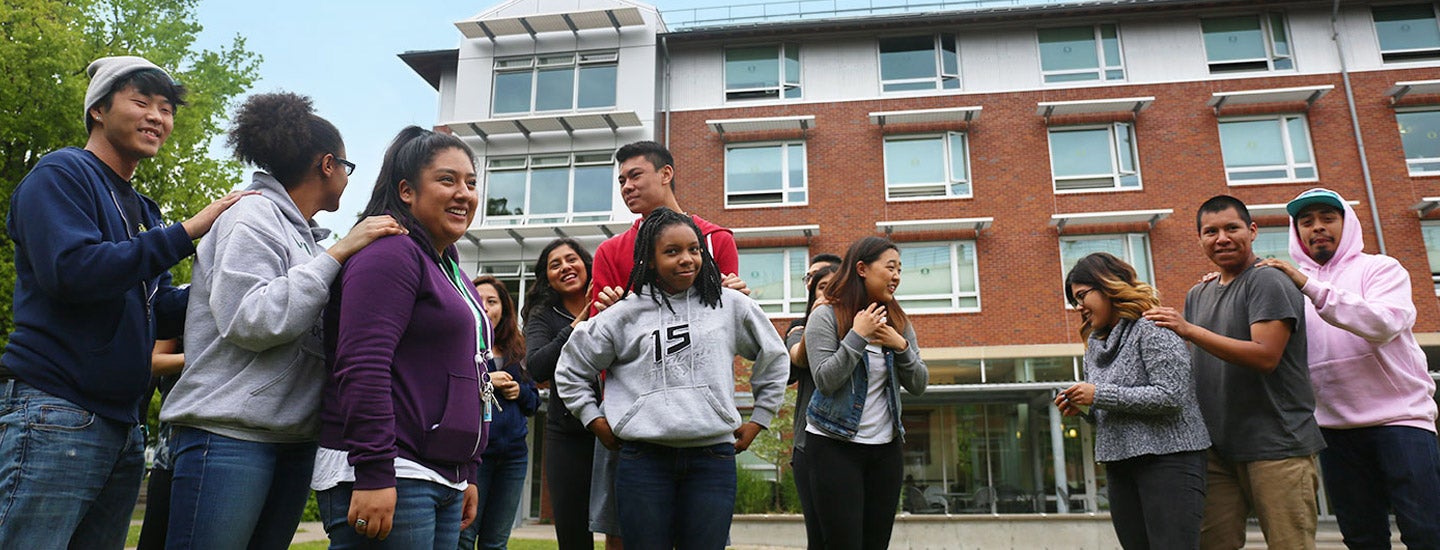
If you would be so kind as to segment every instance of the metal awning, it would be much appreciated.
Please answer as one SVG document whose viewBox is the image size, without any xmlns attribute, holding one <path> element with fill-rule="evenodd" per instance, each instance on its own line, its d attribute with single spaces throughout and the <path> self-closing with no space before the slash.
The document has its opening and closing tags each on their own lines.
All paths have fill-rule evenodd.
<svg viewBox="0 0 1440 550">
<path fill-rule="evenodd" d="M 872 112 L 868 115 L 871 123 L 883 126 L 887 124 L 930 123 L 949 122 L 960 122 L 971 123 L 980 117 L 982 106 L 968 106 L 964 107 L 912 110 Z"/>
<path fill-rule="evenodd" d="M 453 24 L 468 39 L 485 38 L 494 41 L 500 36 L 528 35 L 533 38 L 538 34 L 554 32 L 566 32 L 577 33 L 582 30 L 611 28 L 617 31 L 624 27 L 644 25 L 644 21 L 639 9 L 634 7 L 622 7 L 609 9 L 546 14 L 537 14 L 514 17 L 484 19 L 480 18 L 458 21 Z"/>
<path fill-rule="evenodd" d="M 1426 197 L 1421 199 L 1418 203 L 1414 204 L 1411 208 L 1417 211 L 1419 217 L 1425 217 L 1437 208 L 1440 208 L 1440 197 Z"/>
<path fill-rule="evenodd" d="M 791 237 L 811 237 L 819 235 L 820 227 L 817 223 L 808 225 L 780 226 L 761 227 L 731 228 L 734 238 L 768 238 Z"/>
<path fill-rule="evenodd" d="M 1155 209 L 1151 210 L 1137 210 L 1056 214 L 1051 216 L 1050 225 L 1055 226 L 1059 232 L 1063 232 L 1066 227 L 1074 227 L 1090 225 L 1097 225 L 1131 223 L 1148 223 L 1152 229 L 1155 223 L 1173 213 L 1173 209 Z"/>
<path fill-rule="evenodd" d="M 453 131 L 463 136 L 475 136 L 487 141 L 492 135 L 519 134 L 529 137 L 532 133 L 562 131 L 573 135 L 574 131 L 589 130 L 608 130 L 615 132 L 622 128 L 633 128 L 642 126 L 639 117 L 634 111 L 589 113 L 572 113 L 488 119 L 444 123 Z"/>
<path fill-rule="evenodd" d="M 512 240 L 523 246 L 526 240 L 537 239 L 549 240 L 558 237 L 574 238 L 595 237 L 608 238 L 625 231 L 632 225 L 632 221 L 555 223 L 549 224 L 498 225 L 484 225 L 469 229 L 465 235 L 473 241 L 492 240 L 499 239 Z"/>
<path fill-rule="evenodd" d="M 1207 103 L 1217 114 L 1222 107 L 1277 103 L 1286 103 L 1305 102 L 1307 109 L 1323 96 L 1334 89 L 1334 85 L 1318 85 L 1313 86 L 1222 92 L 1215 92 Z"/>
<path fill-rule="evenodd" d="M 1427 80 L 1423 81 L 1416 81 L 1396 82 L 1394 86 L 1388 89 L 1384 94 L 1389 97 L 1392 104 L 1399 102 L 1404 96 L 1412 93 L 1421 95 L 1440 94 L 1440 80 Z"/>
<path fill-rule="evenodd" d="M 815 115 L 801 115 L 799 116 L 771 117 L 708 120 L 704 122 L 711 131 L 719 134 L 723 140 L 727 133 L 798 130 L 802 132 L 815 127 Z"/>
<path fill-rule="evenodd" d="M 1049 102 L 1037 102 L 1037 114 L 1047 119 L 1053 116 L 1098 114 L 1108 114 L 1129 112 L 1137 114 L 1155 101 L 1154 97 L 1122 98 Z"/>
<path fill-rule="evenodd" d="M 965 230 L 974 230 L 977 234 L 993 224 L 994 217 L 978 217 L 976 218 L 941 219 L 890 221 L 881 221 L 875 222 L 876 230 L 886 234 L 928 231 Z"/>
<path fill-rule="evenodd" d="M 1252 218 L 1256 217 L 1273 216 L 1288 216 L 1286 209 L 1287 203 L 1270 203 L 1272 204 L 1245 205 Z M 1361 203 L 1357 200 L 1348 200 L 1347 203 L 1354 207 Z"/>
</svg>

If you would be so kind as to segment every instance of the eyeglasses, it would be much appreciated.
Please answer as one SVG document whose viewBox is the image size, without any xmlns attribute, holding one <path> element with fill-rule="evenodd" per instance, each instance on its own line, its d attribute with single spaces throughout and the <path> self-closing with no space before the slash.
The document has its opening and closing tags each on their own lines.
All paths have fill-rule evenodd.
<svg viewBox="0 0 1440 550">
<path fill-rule="evenodd" d="M 1073 293 L 1074 299 L 1074 305 L 1084 301 L 1085 297 L 1096 289 L 1092 288 L 1087 288 Z"/>
<path fill-rule="evenodd" d="M 343 166 L 346 175 L 348 176 L 352 175 L 356 167 L 354 163 L 332 154 L 330 155 L 335 161 Z M 324 162 L 322 157 L 319 167 L 323 168 Z"/>
</svg>

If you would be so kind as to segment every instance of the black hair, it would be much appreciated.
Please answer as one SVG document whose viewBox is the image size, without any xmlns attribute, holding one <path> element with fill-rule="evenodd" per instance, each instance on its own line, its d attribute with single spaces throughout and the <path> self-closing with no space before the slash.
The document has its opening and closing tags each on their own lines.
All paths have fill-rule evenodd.
<svg viewBox="0 0 1440 550">
<path fill-rule="evenodd" d="M 662 303 L 674 312 L 665 292 L 659 290 L 657 282 L 658 274 L 653 266 L 659 234 L 666 228 L 675 225 L 685 225 L 693 231 L 700 245 L 702 253 L 702 262 L 694 285 L 698 290 L 702 304 L 712 308 L 721 307 L 720 298 L 722 287 L 720 274 L 713 257 L 707 247 L 701 231 L 691 218 L 665 207 L 659 207 L 645 218 L 639 229 L 634 250 L 634 263 L 626 293 L 637 291 L 647 285 L 652 286 L 652 298 L 657 305 Z"/>
<path fill-rule="evenodd" d="M 811 265 L 822 262 L 837 265 L 837 266 L 844 260 L 838 255 L 830 253 L 821 253 L 813 256 L 810 260 L 809 264 Z"/>
<path fill-rule="evenodd" d="M 185 86 L 171 79 L 168 74 L 161 70 L 152 68 L 147 68 L 134 71 L 117 79 L 100 99 L 90 107 L 107 110 L 112 106 L 115 93 L 133 85 L 138 93 L 151 96 L 157 95 L 165 97 L 176 111 L 180 107 L 186 105 L 185 97 L 188 92 Z M 94 121 L 87 110 L 85 120 L 87 133 L 92 129 Z"/>
<path fill-rule="evenodd" d="M 1244 224 L 1248 226 L 1253 223 L 1252 218 L 1245 204 L 1237 198 L 1227 195 L 1217 195 L 1207 200 L 1197 209 L 1196 218 L 1196 228 L 1198 233 L 1201 229 L 1201 217 L 1207 213 L 1217 213 L 1232 209 L 1236 210 Z"/>
<path fill-rule="evenodd" d="M 655 141 L 638 141 L 622 146 L 615 154 L 615 160 L 619 165 L 637 156 L 643 156 L 658 172 L 665 166 L 674 166 L 673 156 L 667 148 Z M 670 185 L 672 192 L 674 189 L 674 179 L 672 178 Z"/>
<path fill-rule="evenodd" d="M 254 165 L 271 174 L 288 190 L 298 183 L 326 153 L 339 157 L 344 145 L 340 133 L 333 124 L 315 114 L 311 98 L 288 92 L 253 95 L 237 110 L 234 125 L 228 133 L 226 143 L 232 148 L 237 159 Z"/>
<path fill-rule="evenodd" d="M 825 265 L 818 269 L 812 275 L 806 286 L 807 296 L 807 300 L 804 312 L 804 316 L 794 326 L 805 326 L 808 321 L 809 316 L 819 295 L 819 291 L 818 287 L 821 280 L 830 275 L 839 272 L 840 261 L 837 256 L 837 261 Z"/>
<path fill-rule="evenodd" d="M 526 356 L 526 349 L 524 336 L 520 329 L 516 313 L 516 307 L 507 287 L 496 277 L 487 274 L 475 277 L 472 281 L 472 285 L 478 289 L 481 285 L 488 285 L 494 288 L 501 303 L 501 314 L 499 322 L 494 328 L 494 340 L 491 344 L 492 349 L 496 350 L 507 363 L 517 363 L 523 361 Z M 521 369 L 523 374 L 526 369 Z"/>
<path fill-rule="evenodd" d="M 400 131 L 387 149 L 369 202 L 357 219 L 357 224 L 370 216 L 391 215 L 409 230 L 410 237 L 416 240 L 427 253 L 432 253 L 434 246 L 430 235 L 412 214 L 409 205 L 400 198 L 399 185 L 402 180 L 407 182 L 413 190 L 422 185 L 420 175 L 440 152 L 449 149 L 457 149 L 464 152 L 473 164 L 476 160 L 475 154 L 463 141 L 451 134 L 434 132 L 415 126 L 408 126 Z"/>
<path fill-rule="evenodd" d="M 593 258 L 585 247 L 573 239 L 566 237 L 553 239 L 539 253 L 531 272 L 535 274 L 535 280 L 526 295 L 526 306 L 525 315 L 527 319 L 536 312 L 561 303 L 562 298 L 559 294 L 550 284 L 548 277 L 548 266 L 550 253 L 563 246 L 567 246 L 579 256 L 586 269 L 586 279 L 581 289 L 587 289 L 592 279 Z"/>
</svg>

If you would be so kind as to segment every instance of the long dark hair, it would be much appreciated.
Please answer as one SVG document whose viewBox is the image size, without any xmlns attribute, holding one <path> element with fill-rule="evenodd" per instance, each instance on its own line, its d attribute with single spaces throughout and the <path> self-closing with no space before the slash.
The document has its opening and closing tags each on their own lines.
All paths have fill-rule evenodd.
<svg viewBox="0 0 1440 550">
<path fill-rule="evenodd" d="M 811 311 L 813 310 L 814 304 L 819 297 L 819 284 L 821 280 L 830 275 L 838 272 L 839 268 L 837 264 L 828 264 L 818 269 L 812 274 L 807 286 L 807 300 L 803 316 L 797 326 L 803 326 L 807 323 Z"/>
<path fill-rule="evenodd" d="M 564 237 L 553 240 L 542 249 L 532 269 L 535 276 L 535 282 L 526 293 L 526 306 L 525 315 L 528 319 L 537 312 L 562 303 L 562 297 L 550 284 L 548 277 L 548 266 L 551 253 L 563 246 L 567 246 L 578 255 L 586 269 L 586 278 L 581 288 L 583 293 L 588 288 L 592 278 L 593 258 L 586 248 L 574 239 Z"/>
<path fill-rule="evenodd" d="M 472 285 L 476 287 L 483 285 L 488 285 L 494 288 L 501 303 L 501 314 L 500 319 L 494 328 L 494 341 L 491 345 L 506 362 L 519 362 L 524 359 L 526 352 L 524 337 L 520 330 L 517 317 L 515 304 L 506 286 L 493 275 L 481 275 L 473 278 Z"/>
<path fill-rule="evenodd" d="M 247 99 L 236 112 L 234 126 L 229 130 L 226 141 L 238 159 L 256 166 L 272 175 L 288 190 L 295 186 L 324 154 L 339 155 L 344 146 L 340 133 L 333 124 L 315 114 L 311 98 L 287 92 L 254 95 Z"/>
<path fill-rule="evenodd" d="M 887 250 L 895 250 L 898 254 L 899 248 L 887 238 L 869 236 L 856 241 L 848 249 L 841 264 L 837 277 L 827 290 L 827 295 L 834 310 L 838 331 L 837 336 L 843 338 L 852 327 L 856 313 L 867 308 L 872 302 L 865 287 L 865 281 L 859 274 L 856 267 L 858 263 L 873 263 Z M 888 303 L 882 304 L 886 309 L 888 324 L 903 334 L 908 325 L 908 317 L 893 296 Z"/>
<path fill-rule="evenodd" d="M 634 250 L 634 263 L 626 293 L 636 292 L 647 285 L 652 285 L 652 298 L 657 305 L 662 303 L 673 312 L 667 294 L 660 290 L 657 283 L 658 275 L 653 265 L 658 237 L 665 228 L 675 225 L 685 225 L 693 231 L 700 245 L 702 253 L 702 262 L 694 285 L 699 293 L 702 304 L 712 308 L 720 308 L 721 278 L 713 257 L 706 245 L 702 232 L 690 217 L 676 212 L 666 207 L 660 207 L 650 213 L 644 220 L 639 229 Z"/>
<path fill-rule="evenodd" d="M 1065 298 L 1073 306 L 1077 305 L 1077 300 L 1072 290 L 1072 284 L 1086 285 L 1101 292 L 1111 303 L 1120 319 L 1138 320 L 1145 311 L 1161 305 L 1158 292 L 1154 287 L 1139 280 L 1133 267 L 1109 253 L 1097 252 L 1081 258 L 1066 276 L 1064 287 Z M 1097 337 L 1104 338 L 1108 333 L 1110 327 L 1094 327 L 1088 319 L 1083 322 L 1079 332 L 1086 342 L 1092 333 L 1100 332 Z"/>
<path fill-rule="evenodd" d="M 409 126 L 399 132 L 386 151 L 370 201 L 358 217 L 357 224 L 366 217 L 389 214 L 409 230 L 410 237 L 416 240 L 427 253 L 433 254 L 432 237 L 411 213 L 410 208 L 400 197 L 399 185 L 402 180 L 408 182 L 412 189 L 418 189 L 422 184 L 420 175 L 440 152 L 449 149 L 458 149 L 464 152 L 473 164 L 477 161 L 474 152 L 460 139 L 450 134 L 438 133 L 415 126 Z"/>
</svg>

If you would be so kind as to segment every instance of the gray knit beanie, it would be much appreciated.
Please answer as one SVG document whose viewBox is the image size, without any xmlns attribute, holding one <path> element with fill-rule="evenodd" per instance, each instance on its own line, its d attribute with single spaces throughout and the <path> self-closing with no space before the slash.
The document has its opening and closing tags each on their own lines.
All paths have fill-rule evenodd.
<svg viewBox="0 0 1440 550">
<path fill-rule="evenodd" d="M 89 118 L 88 111 L 108 94 L 116 81 L 136 71 L 147 69 L 154 69 L 160 71 L 173 80 L 172 76 L 162 68 L 143 58 L 135 56 L 114 56 L 97 59 L 87 67 L 87 74 L 92 78 L 87 90 L 84 102 L 84 116 L 88 128 Z"/>
</svg>

